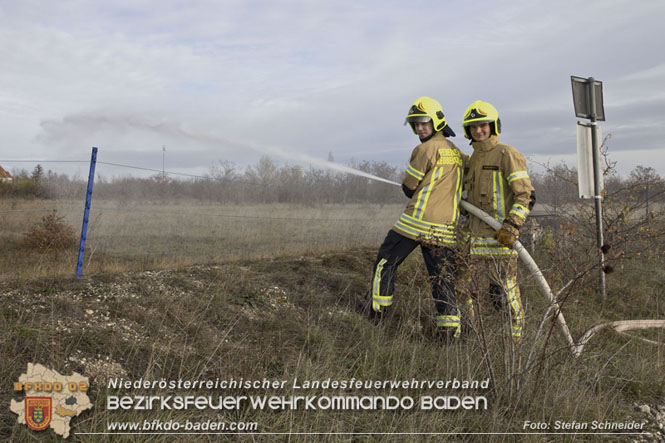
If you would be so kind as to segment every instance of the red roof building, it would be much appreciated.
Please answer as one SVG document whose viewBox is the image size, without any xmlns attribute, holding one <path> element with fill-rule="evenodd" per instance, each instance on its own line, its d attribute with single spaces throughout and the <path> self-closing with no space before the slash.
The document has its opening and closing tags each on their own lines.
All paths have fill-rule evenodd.
<svg viewBox="0 0 665 443">
<path fill-rule="evenodd" d="M 0 166 L 0 181 L 11 181 L 13 177 L 12 176 L 10 173 Z"/>
</svg>

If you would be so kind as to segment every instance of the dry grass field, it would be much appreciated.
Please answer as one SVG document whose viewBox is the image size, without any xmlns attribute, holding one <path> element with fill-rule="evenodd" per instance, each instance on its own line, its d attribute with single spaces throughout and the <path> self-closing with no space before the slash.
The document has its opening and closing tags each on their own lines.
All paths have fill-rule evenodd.
<svg viewBox="0 0 665 443">
<path fill-rule="evenodd" d="M 638 331 L 626 336 L 607 331 L 593 338 L 580 358 L 571 357 L 550 319 L 537 336 L 546 306 L 533 281 L 520 270 L 520 283 L 527 314 L 523 345 L 514 349 L 506 338 L 505 323 L 486 301 L 481 303 L 484 330 L 473 330 L 459 343 L 447 346 L 435 335 L 433 307 L 426 270 L 418 253 L 411 254 L 400 269 L 395 290 L 396 305 L 392 315 L 378 325 L 357 309 L 367 290 L 377 246 L 403 207 L 320 206 L 311 208 L 285 205 L 229 206 L 165 203 L 131 206 L 101 201 L 94 203 L 83 279 L 73 278 L 77 251 L 26 250 L 23 234 L 44 215 L 45 202 L 24 201 L 0 208 L 24 212 L 0 212 L 3 247 L 0 262 L 0 384 L 8 388 L 32 361 L 66 374 L 77 372 L 90 378 L 92 409 L 72 420 L 72 441 L 347 441 L 663 441 L 657 417 L 665 413 L 665 346 L 645 343 L 636 336 L 664 343 L 663 330 Z M 618 319 L 665 319 L 663 238 L 648 238 L 650 224 L 630 238 L 630 249 L 614 263 L 614 272 L 608 275 L 608 300 L 601 300 L 596 290 L 597 270 L 583 275 L 567 291 L 561 306 L 575 339 L 595 324 Z M 255 396 L 268 395 L 413 397 L 417 402 L 425 396 L 482 396 L 487 398 L 487 410 L 429 410 L 418 407 L 387 410 L 266 409 L 246 407 L 235 410 L 108 410 L 109 395 L 142 395 Z M 194 435 L 175 434 L 105 435 L 111 423 L 141 423 L 156 421 L 256 422 L 258 434 Z M 533 255 L 557 291 L 571 270 L 589 251 L 565 225 Z M 184 389 L 158 388 L 138 391 L 109 387 L 109 380 L 120 376 L 130 380 L 284 380 L 285 388 Z M 492 380 L 488 388 L 293 388 L 294 380 L 328 380 L 402 381 Z M 56 441 L 53 431 L 37 433 L 18 423 L 7 407 L 0 409 L 0 439 L 11 441 Z M 556 423 L 596 423 L 638 423 L 649 435 L 608 434 L 589 428 L 574 436 Z M 47 202 L 70 224 L 79 228 L 82 209 L 68 202 Z M 547 423 L 552 434 L 540 435 L 525 423 Z M 7 388 L 0 392 L 0 405 L 18 397 Z"/>
<path fill-rule="evenodd" d="M 323 205 L 312 207 L 289 204 L 221 205 L 187 201 L 140 204 L 113 201 L 93 200 L 90 216 L 83 273 L 112 272 L 161 268 L 174 268 L 195 264 L 299 254 L 315 251 L 344 249 L 352 246 L 376 244 L 381 241 L 403 209 L 403 205 Z M 82 222 L 83 206 L 80 202 L 48 200 L 0 200 L 0 212 L 0 216 L 2 249 L 0 253 L 0 278 L 24 278 L 73 275 L 77 263 L 78 246 L 62 251 L 48 250 L 35 251 L 25 247 L 24 234 L 54 207 L 79 236 Z"/>
</svg>

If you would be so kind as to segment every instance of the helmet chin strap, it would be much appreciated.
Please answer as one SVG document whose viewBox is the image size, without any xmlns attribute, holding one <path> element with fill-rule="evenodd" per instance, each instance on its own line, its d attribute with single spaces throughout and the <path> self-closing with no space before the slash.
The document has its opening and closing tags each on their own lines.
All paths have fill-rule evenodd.
<svg viewBox="0 0 665 443">
<path fill-rule="evenodd" d="M 431 132 L 433 133 L 424 138 L 419 138 L 422 144 L 423 143 L 427 141 L 433 137 L 436 133 L 437 132 Z"/>
</svg>

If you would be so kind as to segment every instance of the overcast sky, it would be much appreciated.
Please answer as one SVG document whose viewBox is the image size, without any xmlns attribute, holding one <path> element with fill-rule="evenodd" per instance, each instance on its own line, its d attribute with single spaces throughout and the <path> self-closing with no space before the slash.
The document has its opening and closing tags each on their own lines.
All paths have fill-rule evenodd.
<svg viewBox="0 0 665 443">
<path fill-rule="evenodd" d="M 0 1 L 0 160 L 79 160 L 89 158 L 91 146 L 99 146 L 99 161 L 162 169 L 162 145 L 166 146 L 166 170 L 204 174 L 212 163 L 225 159 L 241 165 L 255 162 L 264 151 L 280 161 L 326 160 L 330 151 L 338 164 L 353 159 L 405 165 L 418 138 L 403 123 L 408 107 L 422 94 L 440 100 L 448 121 L 458 135 L 451 140 L 467 153 L 472 153 L 461 127 L 464 109 L 476 99 L 488 100 L 498 108 L 503 122 L 502 141 L 516 147 L 530 160 L 529 168 L 537 169 L 537 163 L 566 161 L 570 166 L 576 166 L 576 135 L 570 76 L 595 77 L 603 82 L 607 122 L 601 122 L 603 134 L 612 133 L 608 151 L 623 175 L 638 165 L 650 166 L 665 176 L 665 34 L 663 1 L 476 1 L 472 2 L 378 1 L 160 1 Z M 98 172 L 105 175 L 128 173 L 102 165 Z M 47 168 L 61 172 L 67 164 L 49 164 Z M 8 169 L 35 165 L 0 163 Z"/>
</svg>

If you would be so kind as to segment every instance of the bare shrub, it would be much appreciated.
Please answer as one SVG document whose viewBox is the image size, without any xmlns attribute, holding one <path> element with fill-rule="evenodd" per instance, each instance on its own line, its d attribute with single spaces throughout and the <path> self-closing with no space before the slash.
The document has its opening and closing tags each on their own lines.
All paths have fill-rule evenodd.
<svg viewBox="0 0 665 443">
<path fill-rule="evenodd" d="M 68 249 L 76 245 L 76 237 L 74 229 L 64 221 L 64 217 L 58 215 L 56 210 L 51 213 L 41 218 L 40 222 L 34 225 L 26 232 L 23 235 L 25 245 L 32 249 L 47 250 L 63 250 Z"/>
</svg>

